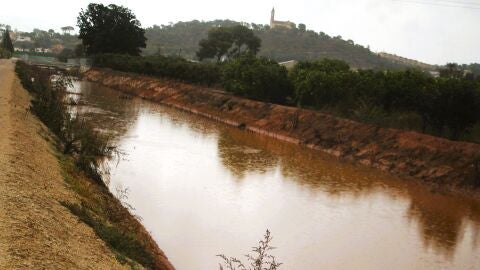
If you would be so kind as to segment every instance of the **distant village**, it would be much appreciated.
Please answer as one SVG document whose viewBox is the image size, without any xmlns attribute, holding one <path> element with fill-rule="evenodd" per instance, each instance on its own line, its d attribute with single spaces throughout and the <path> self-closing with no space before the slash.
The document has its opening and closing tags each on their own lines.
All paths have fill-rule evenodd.
<svg viewBox="0 0 480 270">
<path fill-rule="evenodd" d="M 76 36 L 71 35 L 71 32 L 74 31 L 74 27 L 70 26 L 66 26 L 61 28 L 62 33 L 55 32 L 52 28 L 47 31 L 35 29 L 31 32 L 24 32 L 16 30 L 12 30 L 10 25 L 0 24 L 0 35 L 3 35 L 8 28 L 9 34 L 14 46 L 15 53 L 16 52 L 32 53 L 49 55 L 56 55 L 62 52 L 66 46 L 72 48 L 76 46 L 79 42 Z"/>
</svg>

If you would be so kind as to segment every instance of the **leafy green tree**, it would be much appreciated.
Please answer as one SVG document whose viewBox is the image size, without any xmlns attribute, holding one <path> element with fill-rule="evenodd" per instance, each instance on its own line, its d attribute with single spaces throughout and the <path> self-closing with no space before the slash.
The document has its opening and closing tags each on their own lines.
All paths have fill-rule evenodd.
<svg viewBox="0 0 480 270">
<path fill-rule="evenodd" d="M 77 24 L 79 28 L 79 37 L 82 41 L 88 55 L 103 53 L 113 53 L 135 55 L 139 55 L 142 48 L 146 47 L 145 31 L 141 27 L 140 23 L 129 9 L 122 6 L 111 4 L 107 6 L 100 4 L 89 4 L 87 9 L 81 11 L 77 19 Z"/>
<path fill-rule="evenodd" d="M 444 80 L 442 79 L 438 81 L 439 98 L 438 96 L 439 103 L 435 111 L 439 113 L 438 117 L 442 117 L 449 132 L 450 138 L 456 140 L 462 135 L 478 121 L 477 107 L 479 98 L 478 93 L 475 88 L 474 83 L 466 80 L 448 79 Z"/>
<path fill-rule="evenodd" d="M 347 86 L 353 78 L 353 74 L 349 74 L 351 69 L 347 63 L 339 60 L 327 59 L 323 59 L 323 60 L 311 62 L 300 62 L 293 68 L 290 74 L 290 78 L 294 86 L 295 92 L 294 98 L 298 106 L 311 106 L 320 108 L 326 105 L 330 105 L 338 102 L 344 94 Z M 346 78 L 350 75 L 350 78 Z"/>
<path fill-rule="evenodd" d="M 65 48 L 60 52 L 61 53 L 57 55 L 57 59 L 62 62 L 68 62 L 66 61 L 70 58 L 74 58 L 75 56 L 75 51 L 69 48 Z"/>
<path fill-rule="evenodd" d="M 227 55 L 228 50 L 232 47 L 233 41 L 231 33 L 228 28 L 224 27 L 212 28 L 208 33 L 208 39 L 202 39 L 199 43 L 199 49 L 197 53 L 196 52 L 197 57 L 201 60 L 208 58 L 214 58 L 219 62 L 223 57 Z"/>
<path fill-rule="evenodd" d="M 7 29 L 4 34 L 2 40 L 2 48 L 3 48 L 11 53 L 14 53 L 14 49 L 10 36 L 9 30 Z"/>
<path fill-rule="evenodd" d="M 303 32 L 307 31 L 306 30 L 306 25 L 302 23 L 301 22 L 298 26 L 298 29 Z"/>
<path fill-rule="evenodd" d="M 253 31 L 242 25 L 236 25 L 229 27 L 222 27 L 212 28 L 208 33 L 207 39 L 204 39 L 199 42 L 199 49 L 196 55 L 201 60 L 209 58 L 213 58 L 219 61 L 224 57 L 230 58 L 239 56 L 245 54 L 257 54 L 261 45 L 261 40 L 254 35 Z"/>
<path fill-rule="evenodd" d="M 69 34 L 70 34 L 70 32 L 74 30 L 74 27 L 70 26 L 64 26 L 66 27 L 61 27 L 61 29 L 64 35 Z"/>
<path fill-rule="evenodd" d="M 384 91 L 380 101 L 384 109 L 389 112 L 394 111 L 414 110 L 417 106 L 417 102 L 424 88 L 429 86 L 433 83 L 432 79 L 428 74 L 416 69 L 409 69 L 405 71 L 389 71 L 384 74 L 383 78 L 384 80 L 383 85 Z"/>
<path fill-rule="evenodd" d="M 461 69 L 460 68 L 458 64 L 454 63 L 447 63 L 445 66 L 445 68 L 440 69 L 440 76 L 446 78 L 462 78 L 463 76 L 463 70 Z"/>
<path fill-rule="evenodd" d="M 276 103 L 284 103 L 292 93 L 292 88 L 288 78 L 286 68 L 271 60 L 264 58 L 256 58 L 254 55 L 246 54 L 227 62 L 222 68 L 222 84 L 226 90 L 235 94 L 258 100 Z"/>
<path fill-rule="evenodd" d="M 74 53 L 75 57 L 80 58 L 78 57 L 83 57 L 85 54 L 85 49 L 83 45 L 83 44 L 79 43 L 81 44 L 77 44 L 74 49 Z"/>
<path fill-rule="evenodd" d="M 323 60 L 313 61 L 303 61 L 298 63 L 295 67 L 292 72 L 295 72 L 301 70 L 313 70 L 322 71 L 328 73 L 342 72 L 346 72 L 350 70 L 350 66 L 345 62 L 341 60 L 331 59 L 321 59 Z"/>
</svg>

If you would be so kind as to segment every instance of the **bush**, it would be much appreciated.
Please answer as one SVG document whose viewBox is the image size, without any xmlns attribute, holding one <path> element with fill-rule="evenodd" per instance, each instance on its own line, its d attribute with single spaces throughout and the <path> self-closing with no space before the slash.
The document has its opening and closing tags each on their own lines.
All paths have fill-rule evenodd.
<svg viewBox="0 0 480 270">
<path fill-rule="evenodd" d="M 277 262 L 275 257 L 269 253 L 276 248 L 269 245 L 273 238 L 269 230 L 267 230 L 264 236 L 264 239 L 259 241 L 258 246 L 252 248 L 252 254 L 245 255 L 248 262 L 247 266 L 240 260 L 235 257 L 228 257 L 223 254 L 216 255 L 223 260 L 223 263 L 220 263 L 220 270 L 226 269 L 227 270 L 266 270 L 264 269 L 273 270 L 278 270 L 282 263 Z"/>
<path fill-rule="evenodd" d="M 225 90 L 244 97 L 270 102 L 279 103 L 285 103 L 286 99 L 292 94 L 292 88 L 287 76 L 287 72 L 286 68 L 279 65 L 275 62 L 264 58 L 257 58 L 252 55 L 245 55 L 229 61 L 222 67 L 222 84 Z"/>
<path fill-rule="evenodd" d="M 392 115 L 407 115 L 413 112 L 419 115 L 423 122 L 421 129 L 424 133 L 429 130 L 440 136 L 444 136 L 454 139 L 459 139 L 473 127 L 480 120 L 480 82 L 463 78 L 433 78 L 429 75 L 421 71 L 413 69 L 404 71 L 379 71 L 365 70 L 353 71 L 349 69 L 347 64 L 337 60 L 323 60 L 315 62 L 301 62 L 290 72 L 290 79 L 294 86 L 294 99 L 299 106 L 305 106 L 319 109 L 330 108 L 335 108 L 346 116 L 371 122 L 371 116 L 382 118 L 387 118 Z M 362 115 L 364 111 L 367 115 Z"/>
<path fill-rule="evenodd" d="M 92 127 L 78 117 L 72 117 L 68 111 L 64 103 L 64 98 L 65 90 L 71 83 L 68 77 L 53 75 L 51 71 L 28 65 L 22 61 L 18 61 L 16 67 L 16 71 L 25 89 L 32 93 L 33 98 L 30 110 L 56 135 L 65 154 L 71 154 L 75 156 L 77 166 L 98 183 L 104 185 L 99 167 L 100 167 L 100 158 L 111 155 L 115 148 L 110 146 L 108 138 L 95 131 Z"/>
<path fill-rule="evenodd" d="M 61 62 L 67 62 L 69 58 L 76 58 L 75 51 L 69 48 L 65 48 L 57 55 L 57 59 Z"/>
<path fill-rule="evenodd" d="M 12 57 L 12 53 L 9 51 L 3 48 L 0 48 L 0 59 L 8 59 Z"/>
<path fill-rule="evenodd" d="M 218 65 L 210 63 L 201 63 L 191 62 L 180 57 L 164 56 L 139 57 L 135 56 L 112 54 L 102 54 L 94 56 L 94 66 L 104 68 L 109 68 L 120 71 L 137 73 L 154 76 L 176 79 L 192 83 L 205 84 L 210 86 L 220 83 L 220 69 Z"/>
</svg>

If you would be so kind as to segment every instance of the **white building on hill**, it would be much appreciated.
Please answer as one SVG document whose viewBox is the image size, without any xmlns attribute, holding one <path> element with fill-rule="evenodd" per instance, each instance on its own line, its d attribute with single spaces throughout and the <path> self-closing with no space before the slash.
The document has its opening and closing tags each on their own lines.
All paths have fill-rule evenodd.
<svg viewBox="0 0 480 270">
<path fill-rule="evenodd" d="M 276 21 L 275 18 L 275 10 L 273 7 L 271 13 L 270 27 L 273 28 L 279 28 L 279 27 L 283 28 L 292 29 L 296 28 L 296 24 L 292 22 L 288 21 Z"/>
</svg>

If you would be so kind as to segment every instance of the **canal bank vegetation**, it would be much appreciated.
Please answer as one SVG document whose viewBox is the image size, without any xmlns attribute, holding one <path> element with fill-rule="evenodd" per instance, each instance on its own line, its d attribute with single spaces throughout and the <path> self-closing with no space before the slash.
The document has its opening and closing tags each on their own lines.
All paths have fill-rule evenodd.
<svg viewBox="0 0 480 270">
<path fill-rule="evenodd" d="M 318 110 L 336 115 L 379 126 L 411 130 L 456 140 L 480 142 L 480 78 L 464 77 L 455 71 L 444 73 L 442 77 L 436 78 L 425 72 L 413 69 L 402 71 L 353 70 L 344 61 L 327 59 L 311 62 L 301 62 L 288 72 L 285 68 L 270 60 L 256 57 L 250 54 L 240 56 L 222 63 L 193 63 L 180 58 L 159 56 L 147 57 L 108 54 L 94 56 L 94 66 L 99 67 L 185 81 L 185 82 L 219 86 L 236 95 L 263 101 Z"/>
<path fill-rule="evenodd" d="M 108 138 L 96 131 L 86 122 L 78 117 L 71 116 L 64 102 L 66 89 L 70 84 L 70 78 L 54 74 L 49 70 L 29 65 L 19 60 L 16 65 L 16 71 L 25 89 L 29 91 L 33 98 L 30 109 L 50 130 L 55 137 L 59 151 L 58 155 L 66 183 L 79 195 L 80 203 L 62 203 L 65 207 L 93 229 L 96 234 L 117 254 L 117 258 L 120 262 L 129 264 L 134 268 L 142 266 L 148 269 L 174 269 L 148 233 L 139 222 L 119 200 L 112 195 L 103 181 L 101 167 L 102 159 L 110 157 L 115 150 Z"/>
<path fill-rule="evenodd" d="M 75 158 L 76 165 L 99 184 L 104 185 L 101 175 L 100 166 L 100 158 L 110 156 L 116 148 L 109 143 L 109 138 L 97 132 L 85 121 L 77 117 L 72 117 L 65 104 L 65 92 L 67 88 L 71 83 L 70 78 L 65 76 L 54 76 L 52 71 L 29 65 L 19 60 L 16 66 L 16 71 L 25 89 L 31 93 L 34 97 L 32 101 L 31 110 L 52 132 L 58 140 L 58 144 L 61 150 L 64 154 L 68 154 Z"/>
<path fill-rule="evenodd" d="M 465 77 L 456 70 L 449 72 L 444 72 L 442 77 L 435 78 L 426 73 L 419 70 L 412 69 L 404 71 L 383 71 L 361 70 L 354 71 L 344 62 L 336 60 L 324 60 L 313 62 L 300 62 L 289 74 L 294 87 L 293 99 L 298 106 L 321 110 L 352 119 L 373 124 L 380 126 L 406 129 L 448 138 L 454 140 L 467 140 L 480 142 L 480 78 Z"/>
<path fill-rule="evenodd" d="M 220 82 L 221 74 L 219 65 L 212 63 L 200 63 L 188 61 L 182 58 L 173 56 L 161 56 L 161 55 L 145 57 L 133 56 L 125 54 L 124 55 L 114 54 L 98 54 L 93 57 L 94 66 L 104 68 L 108 68 L 120 71 L 129 72 L 133 72 L 163 78 L 171 78 L 191 83 L 212 86 L 216 85 Z"/>
</svg>

